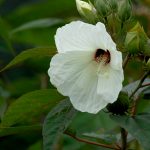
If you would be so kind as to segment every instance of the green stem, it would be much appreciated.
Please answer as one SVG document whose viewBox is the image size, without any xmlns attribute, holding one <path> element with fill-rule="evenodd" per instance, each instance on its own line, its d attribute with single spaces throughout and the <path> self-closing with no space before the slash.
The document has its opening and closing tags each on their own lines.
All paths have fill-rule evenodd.
<svg viewBox="0 0 150 150">
<path fill-rule="evenodd" d="M 133 92 L 130 97 L 130 100 L 138 90 L 139 89 L 143 87 L 148 86 L 150 85 L 150 83 L 144 84 L 142 86 L 142 84 L 146 78 L 150 73 L 150 71 L 149 71 L 145 73 L 142 77 L 137 87 Z M 134 117 L 136 113 L 136 107 L 139 100 L 139 97 L 136 97 L 138 98 L 134 99 L 132 106 L 131 112 L 131 116 Z"/>
<path fill-rule="evenodd" d="M 121 132 L 122 144 L 122 149 L 120 150 L 126 150 L 127 146 L 127 133 L 125 129 L 123 128 L 121 128 Z"/>
<path fill-rule="evenodd" d="M 121 150 L 119 146 L 120 145 L 110 145 L 99 143 L 93 141 L 89 141 L 89 140 L 78 137 L 76 135 L 72 134 L 69 132 L 66 131 L 64 132 L 67 136 L 68 135 L 78 141 L 81 142 L 89 144 L 98 146 L 107 148 L 117 150 Z"/>
<path fill-rule="evenodd" d="M 129 54 L 127 54 L 123 62 L 123 68 L 124 70 L 128 62 L 131 57 L 131 56 L 130 52 Z"/>
<path fill-rule="evenodd" d="M 146 78 L 150 73 L 150 70 L 146 72 L 142 77 L 138 85 L 134 91 L 132 93 L 129 98 L 131 99 L 139 89 L 140 87 L 141 89 L 142 84 Z"/>
</svg>

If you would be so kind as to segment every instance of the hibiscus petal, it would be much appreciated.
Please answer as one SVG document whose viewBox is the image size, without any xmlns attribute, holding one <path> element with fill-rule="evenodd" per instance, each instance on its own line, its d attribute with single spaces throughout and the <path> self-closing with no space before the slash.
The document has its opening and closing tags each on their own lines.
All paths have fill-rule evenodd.
<svg viewBox="0 0 150 150">
<path fill-rule="evenodd" d="M 66 96 L 69 96 L 72 103 L 75 108 L 83 112 L 96 113 L 103 108 L 109 103 L 101 98 L 97 93 L 97 82 L 98 84 L 97 67 L 98 67 L 97 63 L 91 60 L 91 56 L 92 56 L 91 52 L 68 52 L 66 53 L 61 53 L 54 56 L 51 62 L 49 71 L 47 72 L 49 73 L 51 82 L 56 86 L 59 92 Z"/>
<path fill-rule="evenodd" d="M 100 33 L 102 33 L 98 36 L 102 36 L 103 43 L 105 48 L 103 49 L 106 50 L 110 50 L 108 51 L 116 50 L 116 45 L 113 41 L 111 37 L 106 30 L 105 25 L 103 23 L 99 22 L 96 24 L 96 27 L 99 32 Z"/>
<path fill-rule="evenodd" d="M 55 36 L 55 42 L 59 53 L 70 51 L 95 51 L 95 50 L 100 48 L 105 50 L 108 49 L 114 49 L 115 45 L 108 33 L 106 31 L 105 27 L 102 23 L 98 23 L 95 27 L 95 25 L 93 25 L 79 21 L 75 21 L 58 29 Z"/>
<path fill-rule="evenodd" d="M 56 54 L 52 59 L 50 63 L 50 67 L 48 71 L 48 75 L 49 74 L 51 78 L 50 79 L 53 84 L 57 87 L 58 86 L 69 79 L 69 78 L 73 78 L 77 72 L 81 71 L 82 69 L 86 67 L 89 62 L 92 61 L 92 56 L 91 52 L 80 52 L 82 51 L 77 52 L 71 51 L 73 52 L 62 53 Z"/>
<path fill-rule="evenodd" d="M 118 70 L 122 69 L 122 56 L 121 52 L 117 51 L 110 51 L 109 50 L 111 59 L 110 64 L 112 68 Z"/>
<path fill-rule="evenodd" d="M 104 100 L 110 103 L 112 103 L 117 100 L 120 90 L 121 92 L 122 86 L 122 82 L 124 78 L 123 71 L 122 69 L 118 70 L 114 70 L 113 68 L 109 67 L 106 73 L 101 74 L 101 73 L 99 74 L 98 83 L 97 91 L 100 96 L 103 97 Z"/>
</svg>

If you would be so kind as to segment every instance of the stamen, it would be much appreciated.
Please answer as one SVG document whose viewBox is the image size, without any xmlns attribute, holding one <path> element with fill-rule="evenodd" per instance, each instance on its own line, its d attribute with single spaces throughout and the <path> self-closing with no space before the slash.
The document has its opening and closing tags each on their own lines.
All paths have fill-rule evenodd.
<svg viewBox="0 0 150 150">
<path fill-rule="evenodd" d="M 98 63 L 102 62 L 106 65 L 109 63 L 111 58 L 110 57 L 110 52 L 107 50 L 108 51 L 104 51 L 103 49 L 97 49 L 94 56 L 94 60 Z"/>
</svg>

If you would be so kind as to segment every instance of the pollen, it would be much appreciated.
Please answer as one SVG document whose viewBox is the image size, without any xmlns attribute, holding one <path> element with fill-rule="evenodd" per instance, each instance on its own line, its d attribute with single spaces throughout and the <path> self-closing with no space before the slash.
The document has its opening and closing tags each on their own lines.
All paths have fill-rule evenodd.
<svg viewBox="0 0 150 150">
<path fill-rule="evenodd" d="M 105 64 L 103 65 L 107 65 L 110 61 L 111 57 L 110 59 L 110 52 L 108 50 L 106 51 L 102 49 L 97 49 L 94 56 L 94 60 L 98 63 L 102 63 L 101 62 Z"/>
</svg>

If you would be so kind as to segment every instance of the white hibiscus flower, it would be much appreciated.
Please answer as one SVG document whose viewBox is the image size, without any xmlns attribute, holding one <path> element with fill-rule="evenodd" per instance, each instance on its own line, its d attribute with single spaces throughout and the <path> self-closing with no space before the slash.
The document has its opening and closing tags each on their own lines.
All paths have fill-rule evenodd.
<svg viewBox="0 0 150 150">
<path fill-rule="evenodd" d="M 112 103 L 117 100 L 118 95 L 122 87 L 122 82 L 124 78 L 122 66 L 122 56 L 121 52 L 117 51 L 115 44 L 106 30 L 104 24 L 99 22 L 95 25 L 88 24 L 80 21 L 75 21 L 58 29 L 56 33 L 55 38 L 56 45 L 58 52 L 52 59 L 50 63 L 50 67 L 48 71 L 50 78 L 51 83 L 57 88 L 59 92 L 65 96 L 69 96 L 71 102 L 76 109 L 83 112 L 96 113 L 105 107 L 108 103 Z"/>
</svg>

